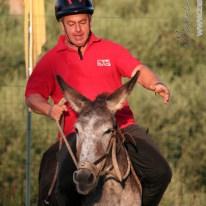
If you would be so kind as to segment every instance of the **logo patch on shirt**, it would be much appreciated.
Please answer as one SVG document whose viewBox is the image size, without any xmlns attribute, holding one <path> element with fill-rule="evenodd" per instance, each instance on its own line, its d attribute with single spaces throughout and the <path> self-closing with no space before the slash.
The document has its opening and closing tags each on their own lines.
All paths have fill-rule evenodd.
<svg viewBox="0 0 206 206">
<path fill-rule="evenodd" d="M 109 67 L 111 66 L 111 64 L 110 59 L 98 59 L 97 62 L 97 66 L 100 67 L 106 67 L 104 66 Z"/>
</svg>

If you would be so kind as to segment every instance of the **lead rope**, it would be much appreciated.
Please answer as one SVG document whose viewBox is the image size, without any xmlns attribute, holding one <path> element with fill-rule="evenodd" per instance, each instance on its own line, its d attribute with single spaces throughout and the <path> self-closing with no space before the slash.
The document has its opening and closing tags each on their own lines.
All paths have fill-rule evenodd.
<svg viewBox="0 0 206 206">
<path fill-rule="evenodd" d="M 117 176 L 118 181 L 121 182 L 125 180 L 129 175 L 131 170 L 131 162 L 129 158 L 129 156 L 125 148 L 124 149 L 125 155 L 126 153 L 127 165 L 127 169 L 125 173 L 126 174 L 121 174 L 121 172 L 118 164 L 116 150 L 116 139 L 115 139 L 112 150 L 112 162 L 114 170 Z"/>
<path fill-rule="evenodd" d="M 56 182 L 59 169 L 59 166 L 58 161 L 57 163 L 53 179 L 52 178 L 52 182 L 47 195 L 46 199 L 44 200 L 44 204 L 46 205 L 50 205 L 50 200 L 49 202 L 52 193 L 54 189 Z M 59 144 L 58 152 L 59 151 L 60 151 L 62 147 L 62 139 L 60 139 Z"/>
<path fill-rule="evenodd" d="M 131 171 L 136 182 L 137 184 L 137 188 L 138 186 L 140 193 L 141 198 L 142 196 L 142 186 L 140 181 L 136 173 L 132 164 L 131 165 Z"/>
<path fill-rule="evenodd" d="M 46 205 L 50 205 L 50 198 L 55 186 L 56 182 L 59 169 L 59 165 L 57 160 L 57 163 L 54 175 L 52 181 L 51 185 L 50 186 L 49 190 L 47 194 L 47 196 L 44 201 L 45 206 Z M 59 146 L 58 151 L 60 151 L 62 147 L 62 139 L 60 139 L 59 142 Z M 64 119 L 62 116 L 61 122 L 61 126 L 62 128 L 64 123 Z"/>
<path fill-rule="evenodd" d="M 62 147 L 63 141 L 61 140 L 64 140 L 66 146 L 73 160 L 76 167 L 77 167 L 77 162 L 73 152 L 72 151 L 71 147 L 70 146 L 62 129 L 64 126 L 64 117 L 62 117 L 61 120 L 61 126 L 58 120 L 56 120 L 56 124 L 60 133 L 60 134 L 62 138 L 60 138 L 59 142 L 59 146 L 58 151 L 60 151 Z M 54 189 L 56 182 L 59 169 L 59 166 L 58 161 L 57 163 L 53 179 L 46 198 L 45 197 L 44 204 L 46 205 L 50 205 L 50 201 L 49 200 L 51 196 L 52 192 Z M 65 99 L 63 97 L 59 102 L 59 103 L 57 104 L 62 105 L 65 103 Z"/>
<path fill-rule="evenodd" d="M 62 139 L 63 139 L 68 150 L 70 155 L 71 155 L 71 156 L 76 167 L 77 169 L 77 162 L 73 152 L 72 151 L 72 150 L 66 138 L 66 136 L 65 136 L 61 126 L 60 125 L 58 121 L 56 121 L 57 126 L 59 130 L 61 137 L 62 137 L 59 142 L 59 151 L 61 150 L 62 146 Z M 54 189 L 56 182 L 59 169 L 59 165 L 57 161 L 57 164 L 54 176 L 50 187 L 46 198 L 44 201 L 45 205 L 50 205 L 50 201 L 49 200 L 51 196 L 52 192 Z"/>
<path fill-rule="evenodd" d="M 130 163 L 130 166 L 131 172 L 136 182 L 138 189 L 139 187 L 140 194 L 142 197 L 142 186 L 140 181 L 136 173 L 132 164 L 131 165 L 131 160 L 130 160 L 128 152 L 126 148 L 124 146 L 127 157 L 127 159 Z M 133 145 L 135 146 L 135 150 L 136 148 L 136 143 L 133 137 L 126 133 L 124 134 L 119 130 L 120 132 L 121 137 L 122 135 L 124 136 L 124 140 L 127 138 L 132 144 Z"/>
<path fill-rule="evenodd" d="M 69 144 L 63 131 L 58 121 L 56 121 L 56 124 L 60 133 L 61 136 L 64 141 L 65 144 L 68 150 L 70 155 L 71 155 L 73 161 L 77 169 L 78 167 L 77 161 L 73 152 Z"/>
<path fill-rule="evenodd" d="M 140 194 L 142 197 L 142 186 L 140 181 L 136 173 L 129 157 L 129 155 L 127 149 L 124 147 L 126 153 L 128 164 L 129 162 L 129 166 L 132 174 L 136 182 L 138 189 L 139 187 Z M 123 139 L 123 144 L 126 139 L 127 138 L 129 138 L 129 142 L 130 140 L 131 142 L 135 147 L 136 145 L 136 143 L 133 137 L 129 135 L 128 134 L 123 134 L 121 130 L 119 130 L 119 133 L 122 139 Z M 127 171 L 125 175 L 128 174 L 129 176 L 129 173 L 127 172 L 131 172 L 129 171 Z M 127 136 L 126 138 L 125 135 L 127 135 Z"/>
<path fill-rule="evenodd" d="M 119 168 L 117 160 L 116 151 L 116 138 L 113 144 L 112 151 L 112 159 L 113 167 L 115 171 L 116 175 L 116 177 L 120 183 L 121 182 L 123 181 L 129 176 L 130 172 L 131 172 L 134 177 L 135 180 L 137 184 L 137 188 L 138 187 L 141 194 L 142 196 L 142 187 L 138 177 L 137 176 L 134 169 L 132 164 L 131 163 L 131 159 L 130 161 L 129 155 L 125 147 L 123 147 L 126 155 L 127 161 L 127 169 L 125 173 L 125 174 L 122 175 Z M 125 137 L 121 130 L 119 129 L 118 128 L 118 133 L 120 136 L 122 143 L 124 143 L 125 139 Z"/>
</svg>

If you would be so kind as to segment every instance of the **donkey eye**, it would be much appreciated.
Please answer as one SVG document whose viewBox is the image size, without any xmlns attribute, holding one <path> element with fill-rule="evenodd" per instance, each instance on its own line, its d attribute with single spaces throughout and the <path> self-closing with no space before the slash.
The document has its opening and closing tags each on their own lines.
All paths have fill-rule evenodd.
<svg viewBox="0 0 206 206">
<path fill-rule="evenodd" d="M 103 133 L 105 134 L 109 134 L 113 132 L 113 129 L 108 129 Z"/>
</svg>

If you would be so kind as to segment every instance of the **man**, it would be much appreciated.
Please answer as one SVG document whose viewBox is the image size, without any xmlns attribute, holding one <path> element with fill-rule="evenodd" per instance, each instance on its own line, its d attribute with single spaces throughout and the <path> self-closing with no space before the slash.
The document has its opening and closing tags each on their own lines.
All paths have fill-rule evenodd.
<svg viewBox="0 0 206 206">
<path fill-rule="evenodd" d="M 169 90 L 151 70 L 136 59 L 123 47 L 111 41 L 99 38 L 94 35 L 91 30 L 91 20 L 94 9 L 91 0 L 57 0 L 55 8 L 56 17 L 62 26 L 65 34 L 60 37 L 56 46 L 48 52 L 44 56 L 37 64 L 28 82 L 26 89 L 26 103 L 34 111 L 50 117 L 55 120 L 59 121 L 62 115 L 64 116 L 64 133 L 67 135 L 74 132 L 74 124 L 76 120 L 76 114 L 67 103 L 62 105 L 57 103 L 62 99 L 62 93 L 55 78 L 59 74 L 67 83 L 88 98 L 92 100 L 99 94 L 103 92 L 111 93 L 116 89 L 121 86 L 121 77 L 132 77 L 139 69 L 140 73 L 138 81 L 143 87 L 152 91 L 162 96 L 164 103 L 168 103 L 170 96 Z M 153 144 L 147 132 L 142 128 L 135 124 L 134 118 L 128 104 L 125 104 L 124 108 L 117 112 L 116 117 L 118 125 L 122 130 L 130 135 L 135 139 L 137 147 L 136 150 L 133 145 L 128 144 L 128 151 L 136 172 L 140 178 L 143 189 L 143 206 L 155 206 L 159 204 L 161 198 L 171 179 L 171 171 L 168 164 Z M 54 105 L 50 105 L 48 101 L 49 96 L 53 99 Z"/>
</svg>

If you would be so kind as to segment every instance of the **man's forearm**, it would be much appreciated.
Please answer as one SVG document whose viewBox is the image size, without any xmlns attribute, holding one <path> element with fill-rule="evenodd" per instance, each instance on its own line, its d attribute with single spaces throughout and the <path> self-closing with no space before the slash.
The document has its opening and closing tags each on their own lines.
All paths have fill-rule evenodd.
<svg viewBox="0 0 206 206">
<path fill-rule="evenodd" d="M 159 78 L 154 72 L 144 65 L 140 64 L 142 65 L 138 65 L 134 70 L 132 74 L 132 76 L 138 71 L 140 71 L 140 75 L 138 79 L 138 83 L 140 84 L 147 89 L 152 90 L 154 90 L 154 85 L 161 82 Z"/>
<path fill-rule="evenodd" d="M 158 93 L 163 99 L 164 103 L 168 103 L 170 98 L 170 92 L 168 87 L 160 81 L 160 79 L 156 76 L 154 72 L 153 72 L 147 67 L 143 65 L 138 65 L 134 70 L 132 74 L 132 76 L 138 71 L 140 71 L 140 74 L 138 79 L 138 83 L 139 83 L 145 88 L 155 92 L 156 93 Z"/>
<path fill-rule="evenodd" d="M 32 110 L 33 111 L 40 114 L 48 115 L 49 111 L 51 107 L 51 106 L 47 101 L 47 100 L 40 95 L 38 94 L 33 94 L 27 97 L 26 98 L 26 102 L 27 106 L 31 108 Z"/>
</svg>

